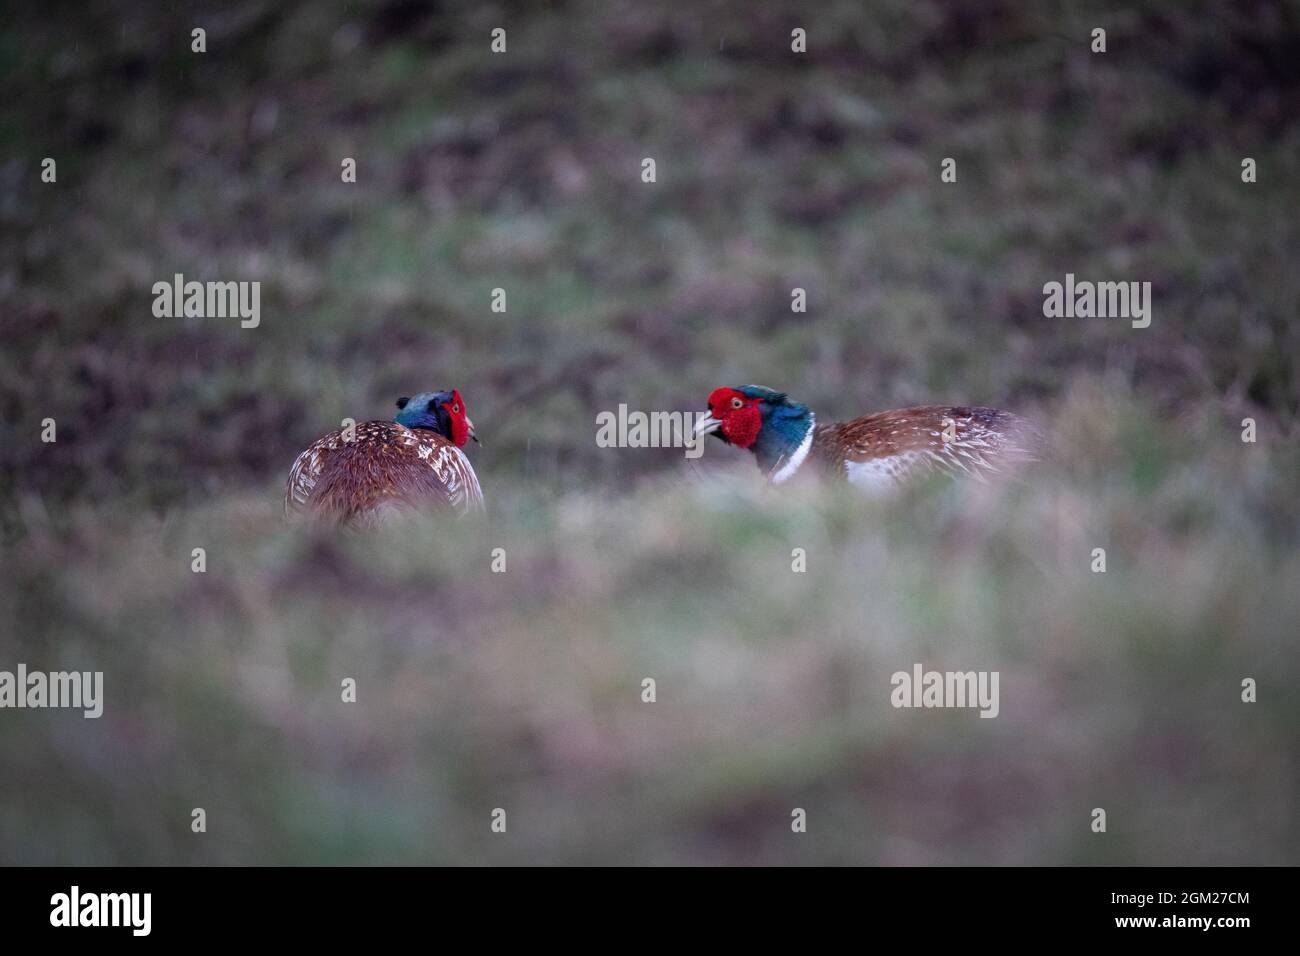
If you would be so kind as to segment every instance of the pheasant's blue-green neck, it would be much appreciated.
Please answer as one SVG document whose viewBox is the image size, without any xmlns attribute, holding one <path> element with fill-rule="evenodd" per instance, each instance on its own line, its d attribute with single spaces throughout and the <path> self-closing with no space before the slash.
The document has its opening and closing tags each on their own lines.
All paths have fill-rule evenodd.
<svg viewBox="0 0 1300 956">
<path fill-rule="evenodd" d="M 763 423 L 753 448 L 762 471 L 780 480 L 790 477 L 807 455 L 815 419 L 810 409 L 805 405 L 788 400 L 783 397 L 777 404 L 764 400 L 761 406 Z"/>
<path fill-rule="evenodd" d="M 446 413 L 441 407 L 443 403 L 451 400 L 451 392 L 430 393 L 426 392 L 407 399 L 404 405 L 393 420 L 411 429 L 426 429 L 438 432 L 446 437 L 450 437 L 450 428 Z"/>
</svg>

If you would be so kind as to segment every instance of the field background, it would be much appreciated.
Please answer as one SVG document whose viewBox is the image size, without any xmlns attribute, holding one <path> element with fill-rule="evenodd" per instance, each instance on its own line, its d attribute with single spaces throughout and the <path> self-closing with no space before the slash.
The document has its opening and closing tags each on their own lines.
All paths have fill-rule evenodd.
<svg viewBox="0 0 1300 956">
<path fill-rule="evenodd" d="M 661 4 L 600 2 L 422 4 L 399 2 L 5 5 L 0 24 L 0 536 L 0 668 L 104 670 L 106 707 L 98 722 L 60 711 L 0 711 L 0 863 L 1300 863 L 1300 499 L 1300 323 L 1300 4 L 1266 2 L 1161 4 L 950 2 Z M 991 403 L 1038 417 L 1051 438 L 1046 460 L 1011 486 L 926 485 L 887 502 L 765 490 L 748 456 L 715 443 L 692 465 L 676 451 L 596 448 L 595 414 L 613 408 L 699 410 L 712 387 L 747 381 L 785 388 L 829 420 L 917 402 Z M 459 386 L 486 444 L 470 450 L 490 505 L 481 523 L 419 518 L 375 536 L 314 536 L 280 522 L 281 485 L 296 452 L 343 419 L 390 417 L 396 395 Z M 1001 717 L 889 707 L 889 674 L 919 661 L 928 668 L 1001 671 Z M 1066 275 L 1153 283 L 1153 324 L 1043 318 L 1041 287 Z M 153 318 L 151 285 L 178 272 L 191 279 L 261 280 L 262 323 Z M 1088 52 L 1092 27 L 1108 29 L 1108 53 Z M 58 184 L 40 183 L 42 157 L 58 159 Z M 808 29 L 809 53 L 789 52 L 793 27 Z M 508 53 L 488 53 L 495 26 L 508 29 Z M 792 287 L 808 289 L 808 313 L 790 313 Z M 1259 681 L 1259 703 L 1240 703 L 1242 678 Z M 508 810 L 508 834 L 488 832 L 494 807 Z M 192 27 L 207 28 L 207 54 L 189 52 Z M 640 182 L 641 157 L 657 159 L 658 183 Z M 357 158 L 358 183 L 340 182 L 341 158 Z M 791 808 L 807 809 L 808 833 L 790 833 Z M 339 702 L 342 678 L 358 680 L 358 703 Z M 191 548 L 207 549 L 207 574 L 190 573 Z M 1092 548 L 1107 548 L 1108 573 L 1090 573 Z M 1241 157 L 1258 161 L 1259 182 L 1241 183 Z M 190 833 L 191 808 L 207 810 L 208 833 Z M 1107 809 L 1108 833 L 1090 832 L 1091 808 Z M 508 313 L 489 311 L 492 288 L 508 290 Z M 958 159 L 958 183 L 939 183 L 946 156 Z M 790 572 L 793 547 L 808 551 L 808 574 Z M 640 702 L 641 678 L 656 678 L 658 702 Z M 58 443 L 39 441 L 43 418 L 57 419 Z M 1240 441 L 1243 417 L 1258 421 L 1258 443 Z M 507 549 L 507 573 L 489 572 L 494 547 Z"/>
</svg>

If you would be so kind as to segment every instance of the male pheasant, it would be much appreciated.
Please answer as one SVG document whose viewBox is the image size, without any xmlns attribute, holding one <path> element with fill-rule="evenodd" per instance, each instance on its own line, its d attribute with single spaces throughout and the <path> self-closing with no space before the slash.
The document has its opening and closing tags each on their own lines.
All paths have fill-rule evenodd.
<svg viewBox="0 0 1300 956">
<path fill-rule="evenodd" d="M 483 496 L 475 471 L 462 449 L 468 439 L 478 440 L 458 389 L 397 399 L 398 414 L 393 421 L 368 421 L 327 434 L 298 455 L 290 471 L 285 496 L 285 514 L 303 513 L 328 524 L 372 526 L 401 506 L 451 508 L 463 513 L 483 509 Z"/>
<path fill-rule="evenodd" d="M 928 405 L 883 412 L 840 423 L 818 425 L 815 414 L 805 405 L 791 400 L 785 394 L 760 385 L 717 388 L 708 398 L 709 412 L 694 429 L 698 435 L 713 434 L 724 442 L 753 451 L 760 468 L 774 485 L 785 482 L 799 472 L 810 471 L 871 489 L 884 490 L 926 473 L 942 472 L 983 477 L 1016 463 L 1033 459 L 1038 438 L 1028 421 L 1008 412 L 986 407 Z"/>
</svg>

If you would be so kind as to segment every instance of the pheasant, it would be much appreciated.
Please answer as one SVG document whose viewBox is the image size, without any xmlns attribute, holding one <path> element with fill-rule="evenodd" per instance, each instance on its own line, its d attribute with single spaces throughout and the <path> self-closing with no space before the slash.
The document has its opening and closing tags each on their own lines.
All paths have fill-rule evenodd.
<svg viewBox="0 0 1300 956">
<path fill-rule="evenodd" d="M 393 421 L 368 421 L 330 433 L 316 441 L 296 458 L 289 475 L 284 501 L 286 515 L 301 513 L 329 523 L 343 525 L 374 525 L 400 506 L 452 507 L 462 513 L 483 509 L 483 496 L 476 474 L 462 448 L 470 438 L 479 441 L 460 394 L 456 389 L 397 399 L 398 413 Z"/>
<path fill-rule="evenodd" d="M 695 425 L 696 435 L 712 434 L 729 444 L 753 451 L 760 468 L 774 485 L 785 482 L 804 469 L 879 491 L 926 473 L 970 474 L 981 478 L 1016 462 L 1032 460 L 1039 438 L 1027 420 L 1007 412 L 985 407 L 928 405 L 883 412 L 840 423 L 818 424 L 812 409 L 764 386 L 748 385 L 715 389 L 708 398 L 709 413 Z"/>
</svg>

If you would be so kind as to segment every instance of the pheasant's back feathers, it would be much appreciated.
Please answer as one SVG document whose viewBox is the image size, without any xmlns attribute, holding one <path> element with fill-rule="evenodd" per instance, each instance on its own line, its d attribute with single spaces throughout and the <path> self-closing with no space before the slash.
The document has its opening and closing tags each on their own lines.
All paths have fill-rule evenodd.
<svg viewBox="0 0 1300 956">
<path fill-rule="evenodd" d="M 410 428 L 393 421 L 370 421 L 357 424 L 351 441 L 343 429 L 324 436 L 299 455 L 290 472 L 285 499 L 286 513 L 303 513 L 336 524 L 372 523 L 399 506 L 450 506 L 464 512 L 483 508 L 483 495 L 473 468 L 462 450 L 437 432 Z"/>
<path fill-rule="evenodd" d="M 817 427 L 813 451 L 829 470 L 866 487 L 888 487 L 925 473 L 938 472 L 982 478 L 1007 469 L 1013 464 L 1034 459 L 1039 442 L 1037 434 L 1023 418 L 994 408 L 934 405 L 888 411 L 845 422 Z"/>
</svg>

